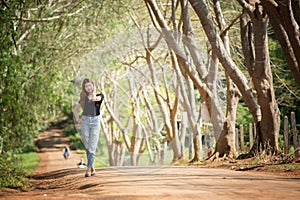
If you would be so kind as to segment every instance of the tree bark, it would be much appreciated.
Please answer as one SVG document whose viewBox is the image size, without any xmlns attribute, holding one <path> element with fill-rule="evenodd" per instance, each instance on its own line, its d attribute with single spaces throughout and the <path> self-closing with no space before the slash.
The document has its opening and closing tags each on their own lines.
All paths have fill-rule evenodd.
<svg viewBox="0 0 300 200">
<path fill-rule="evenodd" d="M 216 142 L 216 151 L 221 156 L 227 155 L 231 157 L 234 157 L 236 153 L 235 144 L 235 130 L 236 112 L 238 103 L 240 98 L 240 94 L 236 86 L 228 75 L 225 69 L 227 87 L 226 98 L 226 118 L 224 124 L 223 122 L 223 127 L 220 138 Z M 214 8 L 216 15 L 217 23 L 221 32 L 222 32 L 221 38 L 228 53 L 230 56 L 230 43 L 228 35 L 228 31 L 224 30 L 226 26 L 224 18 L 222 12 L 219 0 L 214 0 Z"/>
<path fill-rule="evenodd" d="M 267 12 L 270 19 L 270 23 L 272 26 L 277 39 L 281 46 L 285 56 L 288 65 L 294 78 L 300 87 L 300 33 L 299 29 L 300 21 L 300 5 L 299 0 L 265 0 L 261 2 L 265 11 Z"/>
<path fill-rule="evenodd" d="M 212 50 L 217 56 L 222 65 L 226 70 L 228 74 L 233 81 L 237 86 L 243 97 L 256 123 L 257 123 L 261 120 L 261 116 L 260 109 L 252 92 L 244 75 L 233 61 L 230 56 L 229 56 L 223 43 L 210 16 L 205 4 L 203 0 L 189 0 L 192 6 L 199 18 L 202 24 L 204 30 L 212 46 Z"/>
<path fill-rule="evenodd" d="M 277 153 L 279 150 L 278 141 L 278 137 L 280 125 L 280 115 L 274 92 L 273 83 L 273 79 L 270 65 L 268 43 L 267 30 L 268 18 L 261 6 L 257 5 L 251 9 L 245 6 L 244 5 L 245 11 L 250 15 L 252 26 L 249 25 L 250 21 L 246 19 L 242 19 L 242 35 L 242 40 L 244 40 L 243 47 L 244 54 L 246 58 L 246 63 L 249 73 L 251 76 L 254 87 L 257 93 L 257 98 L 261 108 L 262 118 L 260 123 L 258 123 L 258 131 L 256 143 L 249 153 L 253 155 L 259 150 L 261 144 L 262 150 L 269 150 L 273 153 Z M 253 28 L 253 37 L 251 31 Z M 254 43 L 252 45 L 252 37 Z"/>
<path fill-rule="evenodd" d="M 178 135 L 178 131 L 176 127 L 176 114 L 175 110 L 172 111 L 171 105 L 166 106 L 163 99 L 162 98 L 160 93 L 159 86 L 156 84 L 158 83 L 156 75 L 156 71 L 153 64 L 152 60 L 151 51 L 153 49 L 147 49 L 146 52 L 146 60 L 150 70 L 151 74 L 152 84 L 153 82 L 155 96 L 156 100 L 160 107 L 165 124 L 165 129 L 168 136 L 168 138 L 171 142 L 172 149 L 173 149 L 174 156 L 173 161 L 180 159 L 183 155 L 181 155 L 180 144 L 179 136 Z M 173 106 L 177 106 L 176 100 Z M 167 106 L 169 109 L 169 114 L 166 108 Z M 168 100 L 171 101 L 171 99 Z"/>
</svg>

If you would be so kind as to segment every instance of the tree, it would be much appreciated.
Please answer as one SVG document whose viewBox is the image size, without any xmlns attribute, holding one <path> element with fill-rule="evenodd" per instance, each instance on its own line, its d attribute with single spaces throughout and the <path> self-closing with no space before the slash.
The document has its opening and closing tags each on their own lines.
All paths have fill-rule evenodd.
<svg viewBox="0 0 300 200">
<path fill-rule="evenodd" d="M 189 50 L 192 60 L 195 65 L 196 71 L 189 65 L 188 60 L 188 56 L 180 49 L 180 45 L 177 40 L 176 35 L 176 30 L 173 34 L 170 28 L 167 24 L 157 6 L 156 2 L 152 1 L 144 1 L 149 5 L 150 15 L 154 14 L 152 18 L 156 20 L 159 26 L 159 31 L 161 31 L 168 46 L 172 52 L 174 52 L 177 61 L 179 65 L 179 68 L 184 77 L 191 79 L 193 83 L 200 93 L 201 97 L 208 107 L 209 112 L 211 115 L 211 120 L 214 125 L 214 133 L 216 138 L 219 138 L 223 125 L 224 116 L 221 109 L 219 100 L 209 88 L 207 81 L 215 81 L 207 77 L 208 76 L 207 69 L 201 64 L 199 55 L 199 50 L 195 44 L 189 23 L 189 18 L 187 10 L 186 3 L 182 2 L 183 10 L 182 8 L 183 14 L 184 33 L 185 33 L 183 42 Z M 213 67 L 209 70 L 216 70 L 218 69 Z M 196 157 L 195 161 L 199 160 Z M 213 76 L 213 73 L 209 74 Z M 197 134 L 193 135 L 196 136 Z"/>
<path fill-rule="evenodd" d="M 260 114 L 260 109 L 253 94 L 250 89 L 245 76 L 233 61 L 226 50 L 225 46 L 216 29 L 215 25 L 214 25 L 204 2 L 202 1 L 196 1 L 190 0 L 191 5 L 197 14 L 202 24 L 204 30 L 212 47 L 212 51 L 216 54 L 220 62 L 225 69 L 228 75 L 236 85 L 241 93 L 254 119 L 257 123 L 261 121 Z M 223 149 L 222 152 L 226 152 L 226 149 Z M 225 135 L 222 136 L 225 137 Z M 225 147 L 227 146 L 222 146 Z"/>
<path fill-rule="evenodd" d="M 275 97 L 272 73 L 270 65 L 267 30 L 268 21 L 268 17 L 264 10 L 261 6 L 248 4 L 244 1 L 241 0 L 240 2 L 243 7 L 245 12 L 251 17 L 251 21 L 247 21 L 247 16 L 244 15 L 241 21 L 241 25 L 242 35 L 241 33 L 244 54 L 247 68 L 252 79 L 252 82 L 257 93 L 257 98 L 261 109 L 262 117 L 261 122 L 257 123 L 258 128 L 256 141 L 250 153 L 253 155 L 259 151 L 261 146 L 262 150 L 270 149 L 272 153 L 279 153 L 278 139 L 280 124 L 280 115 L 278 106 Z"/>
<path fill-rule="evenodd" d="M 205 31 L 213 48 L 213 50 L 217 55 L 224 68 L 227 70 L 228 74 L 239 89 L 249 109 L 252 114 L 257 125 L 257 132 L 261 137 L 263 146 L 262 149 L 270 148 L 271 152 L 278 152 L 278 142 L 277 142 L 279 127 L 279 111 L 275 100 L 273 88 L 272 77 L 269 65 L 268 48 L 266 39 L 266 33 L 263 28 L 266 27 L 267 19 L 265 18 L 265 14 L 260 12 L 262 10 L 256 10 L 252 7 L 252 12 L 255 10 L 255 17 L 258 13 L 258 24 L 261 29 L 257 29 L 255 41 L 255 46 L 263 47 L 261 52 L 256 51 L 255 54 L 256 67 L 260 67 L 255 74 L 249 74 L 254 79 L 255 88 L 259 95 L 258 102 L 261 108 L 259 108 L 254 97 L 249 87 L 237 75 L 239 72 L 241 77 L 244 77 L 227 53 L 224 48 L 224 45 L 219 37 L 213 24 L 208 14 L 205 3 L 202 1 L 197 1 L 190 0 L 191 4 L 199 17 Z M 245 4 L 245 1 L 238 1 L 244 6 L 250 4 Z M 272 103 L 266 105 L 266 101 L 270 102 Z M 261 81 L 259 78 L 265 78 Z M 262 116 L 260 115 L 262 110 Z"/>
<path fill-rule="evenodd" d="M 226 117 L 220 139 L 216 143 L 216 151 L 221 155 L 227 155 L 231 157 L 235 156 L 236 152 L 236 146 L 235 142 L 236 134 L 235 130 L 236 130 L 235 126 L 236 122 L 236 115 L 238 103 L 241 96 L 236 86 L 228 74 L 225 69 L 226 75 L 227 92 L 226 95 Z M 219 0 L 213 0 L 214 8 L 218 27 L 221 33 L 221 37 L 227 51 L 230 56 L 230 43 L 227 25 L 226 25 Z M 216 55 L 213 56 L 217 59 Z"/>
<path fill-rule="evenodd" d="M 272 0 L 260 1 L 266 13 L 267 12 L 270 19 L 270 23 L 275 33 L 276 37 L 280 44 L 282 48 L 288 65 L 294 78 L 300 87 L 300 41 L 299 36 L 300 16 L 299 18 L 300 2 L 297 0 L 292 1 L 290 0 L 278 0 L 270 1 Z"/>
<path fill-rule="evenodd" d="M 4 140 L 0 158 L 0 172 L 2 177 L 10 173 L 16 173 L 15 169 L 19 167 L 13 161 L 16 153 L 30 151 L 36 148 L 33 141 L 40 131 L 48 127 L 52 121 L 56 120 L 63 114 L 69 115 L 71 110 L 72 88 L 73 75 L 76 68 L 71 61 L 75 57 L 79 57 L 88 52 L 104 38 L 111 34 L 118 21 L 118 16 L 115 12 L 124 12 L 119 10 L 113 11 L 110 3 L 118 4 L 119 1 L 80 1 L 76 0 L 68 1 L 21 1 L 0 1 L 0 39 L 0 76 L 1 80 L 0 87 L 0 137 Z M 103 16 L 99 16 L 100 12 Z"/>
</svg>

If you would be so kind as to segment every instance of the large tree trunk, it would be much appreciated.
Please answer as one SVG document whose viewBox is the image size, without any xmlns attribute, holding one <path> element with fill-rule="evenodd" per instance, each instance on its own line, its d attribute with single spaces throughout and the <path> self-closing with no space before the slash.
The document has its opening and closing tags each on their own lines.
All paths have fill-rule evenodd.
<svg viewBox="0 0 300 200">
<path fill-rule="evenodd" d="M 293 1 L 287 0 L 265 0 L 261 2 L 265 10 L 268 14 L 270 19 L 270 23 L 273 28 L 275 35 L 281 46 L 285 56 L 288 65 L 294 78 L 300 87 L 300 39 L 299 35 L 300 15 L 300 4 L 299 0 L 291 0 Z"/>
<path fill-rule="evenodd" d="M 208 72 L 204 65 L 201 61 L 201 55 L 193 36 L 193 31 L 191 26 L 188 5 L 188 0 L 181 0 L 182 15 L 183 29 L 183 43 L 188 49 L 199 76 L 203 80 L 208 74 Z M 189 91 L 188 89 L 189 99 L 185 93 L 187 92 L 183 91 L 183 104 L 188 114 L 188 119 L 190 127 L 193 133 L 193 138 L 194 158 L 189 162 L 196 162 L 200 161 L 200 144 L 199 142 L 200 130 L 197 129 L 197 122 L 198 124 L 197 117 L 199 117 L 195 115 L 196 108 L 195 101 L 194 89 L 192 86 L 191 81 L 188 76 L 184 76 L 189 85 L 188 84 Z M 219 135 L 218 134 L 220 124 L 215 124 L 215 134 Z M 206 100 L 204 101 L 211 101 L 209 96 L 205 96 Z M 178 66 L 175 70 L 178 71 L 180 77 L 180 71 L 182 72 Z M 181 80 L 181 86 L 184 90 L 184 85 Z M 217 117 L 220 112 L 215 111 Z M 216 122 L 216 120 L 213 121 Z"/>
<path fill-rule="evenodd" d="M 208 71 L 200 61 L 201 55 L 199 50 L 197 47 L 195 40 L 193 36 L 193 31 L 190 23 L 190 19 L 188 9 L 188 1 L 182 0 L 182 9 L 183 27 L 183 32 L 184 34 L 183 38 L 183 42 L 188 48 L 192 58 L 193 62 L 200 77 L 203 79 L 210 90 L 212 95 L 203 95 L 202 97 L 208 107 L 209 112 L 214 129 L 214 135 L 217 141 L 221 133 L 223 126 L 224 118 L 224 114 L 221 108 L 219 99 L 216 92 L 216 87 L 218 76 L 218 62 L 214 59 L 211 60 L 210 67 Z"/>
<path fill-rule="evenodd" d="M 227 88 L 226 97 L 226 117 L 223 128 L 221 134 L 216 143 L 216 152 L 221 156 L 227 155 L 231 157 L 234 157 L 236 153 L 235 144 L 235 130 L 236 112 L 238 103 L 240 98 L 240 94 L 236 86 L 228 75 L 225 69 L 226 77 Z M 217 23 L 220 30 L 224 33 L 221 35 L 222 41 L 223 41 L 228 54 L 230 55 L 230 43 L 227 31 L 223 31 L 226 26 L 224 18 L 222 12 L 219 0 L 214 0 L 214 8 L 216 15 Z"/>
<path fill-rule="evenodd" d="M 254 75 L 252 79 L 254 86 L 257 92 L 257 96 L 259 104 L 261 108 L 262 118 L 259 129 L 262 133 L 263 149 L 269 148 L 273 153 L 278 152 L 279 148 L 278 143 L 278 137 L 280 126 L 280 114 L 278 106 L 276 100 L 274 91 L 272 73 L 270 65 L 267 35 L 267 19 L 263 18 L 262 20 L 255 21 L 253 24 L 254 35 L 255 53 L 255 64 Z"/>
<path fill-rule="evenodd" d="M 216 143 L 216 148 L 215 152 L 218 152 L 219 156 L 223 156 L 226 155 L 230 157 L 234 157 L 236 154 L 236 150 L 235 139 L 236 135 L 235 126 L 237 106 L 240 98 L 240 96 L 235 85 L 232 81 L 228 76 L 226 76 L 227 80 L 227 102 L 226 113 L 226 117 L 222 131 L 220 136 Z"/>
<path fill-rule="evenodd" d="M 256 9 L 251 11 L 247 9 L 249 15 L 251 19 L 252 27 L 250 21 L 245 18 L 248 17 L 244 15 L 241 23 L 243 45 L 243 49 L 248 70 L 251 76 L 254 87 L 257 92 L 257 98 L 261 109 L 262 117 L 261 122 L 257 124 L 257 137 L 256 142 L 250 152 L 251 156 L 258 152 L 261 146 L 262 150 L 269 149 L 273 154 L 279 151 L 278 141 L 278 137 L 280 125 L 280 114 L 275 97 L 272 74 L 270 65 L 268 45 L 267 28 L 268 18 L 260 7 L 256 5 Z M 251 35 L 251 28 L 253 29 L 253 37 Z M 250 42 L 254 39 L 254 45 Z"/>
<path fill-rule="evenodd" d="M 298 24 L 299 27 L 300 23 L 300 0 L 293 0 L 292 3 L 292 5 L 293 15 L 295 19 L 297 24 Z"/>
</svg>

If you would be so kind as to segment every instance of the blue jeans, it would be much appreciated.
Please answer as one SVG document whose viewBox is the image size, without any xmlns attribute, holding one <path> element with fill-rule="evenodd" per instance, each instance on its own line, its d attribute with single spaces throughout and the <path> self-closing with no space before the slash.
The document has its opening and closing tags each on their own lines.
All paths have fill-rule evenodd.
<svg viewBox="0 0 300 200">
<path fill-rule="evenodd" d="M 93 167 L 94 163 L 94 160 L 98 142 L 99 137 L 100 133 L 100 116 L 96 116 L 92 117 L 82 115 L 81 132 L 81 138 L 85 147 L 86 151 L 87 159 L 87 166 L 89 167 Z"/>
</svg>

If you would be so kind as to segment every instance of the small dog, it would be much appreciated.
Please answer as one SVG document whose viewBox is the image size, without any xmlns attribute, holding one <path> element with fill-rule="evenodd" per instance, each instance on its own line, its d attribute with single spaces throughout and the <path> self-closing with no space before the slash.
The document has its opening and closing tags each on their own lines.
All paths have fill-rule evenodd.
<svg viewBox="0 0 300 200">
<path fill-rule="evenodd" d="M 84 160 L 85 159 L 81 158 L 80 162 L 77 164 L 78 168 L 85 168 L 86 166 L 85 162 L 84 164 Z"/>
<path fill-rule="evenodd" d="M 70 152 L 68 151 L 70 151 L 68 146 L 65 146 L 63 155 L 65 159 L 68 159 L 70 155 Z"/>
</svg>

